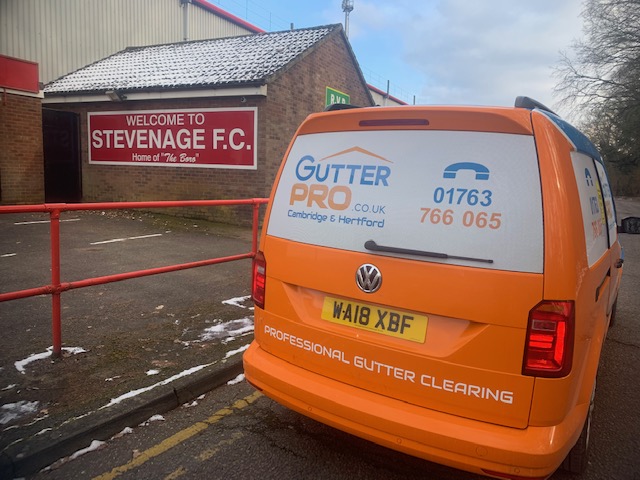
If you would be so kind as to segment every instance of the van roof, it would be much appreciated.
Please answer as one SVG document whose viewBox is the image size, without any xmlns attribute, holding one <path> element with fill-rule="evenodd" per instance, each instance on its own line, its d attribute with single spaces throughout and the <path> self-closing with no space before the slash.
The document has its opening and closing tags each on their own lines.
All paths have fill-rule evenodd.
<svg viewBox="0 0 640 480">
<path fill-rule="evenodd" d="M 568 122 L 564 120 L 556 113 L 548 107 L 536 100 L 526 96 L 517 96 L 514 104 L 514 108 L 521 109 L 526 109 L 532 111 L 537 111 L 543 114 L 557 126 L 578 152 L 585 154 L 604 164 L 603 160 L 595 145 L 580 131 Z M 363 108 L 350 104 L 333 104 L 327 106 L 324 111 L 329 112 L 354 109 Z M 390 108 L 388 107 L 372 107 L 373 109 L 380 108 Z M 411 106 L 405 106 L 401 108 L 411 108 Z"/>
</svg>

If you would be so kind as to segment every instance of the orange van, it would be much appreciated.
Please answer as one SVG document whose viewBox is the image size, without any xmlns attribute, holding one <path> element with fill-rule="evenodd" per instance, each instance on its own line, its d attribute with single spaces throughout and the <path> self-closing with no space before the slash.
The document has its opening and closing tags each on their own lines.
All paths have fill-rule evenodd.
<svg viewBox="0 0 640 480">
<path fill-rule="evenodd" d="M 253 271 L 253 296 L 255 304 L 255 339 L 243 357 L 247 381 L 277 402 L 326 424 L 399 451 L 453 467 L 498 478 L 547 478 L 560 466 L 577 473 L 586 466 L 590 424 L 600 353 L 616 304 L 622 271 L 622 250 L 618 241 L 614 203 L 601 155 L 583 134 L 533 99 L 518 97 L 514 108 L 446 107 L 385 107 L 341 109 L 310 115 L 296 132 L 276 178 Z"/>
</svg>

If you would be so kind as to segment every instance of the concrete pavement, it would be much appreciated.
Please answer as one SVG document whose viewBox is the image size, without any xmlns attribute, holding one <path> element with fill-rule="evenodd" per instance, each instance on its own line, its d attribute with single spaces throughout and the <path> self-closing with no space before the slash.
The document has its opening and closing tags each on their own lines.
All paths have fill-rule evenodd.
<svg viewBox="0 0 640 480">
<path fill-rule="evenodd" d="M 233 262 L 64 292 L 61 297 L 63 358 L 53 359 L 46 353 L 52 344 L 50 295 L 0 303 L 0 450 L 0 478 L 25 477 L 91 444 L 92 440 L 106 440 L 119 432 L 194 399 L 242 373 L 241 353 L 252 337 L 252 309 L 250 299 L 250 260 Z M 250 252 L 251 246 L 250 229 L 137 212 L 65 213 L 61 218 L 62 282 Z M 43 286 L 49 282 L 49 233 L 47 216 L 34 214 L 0 215 L 0 292 Z"/>
</svg>

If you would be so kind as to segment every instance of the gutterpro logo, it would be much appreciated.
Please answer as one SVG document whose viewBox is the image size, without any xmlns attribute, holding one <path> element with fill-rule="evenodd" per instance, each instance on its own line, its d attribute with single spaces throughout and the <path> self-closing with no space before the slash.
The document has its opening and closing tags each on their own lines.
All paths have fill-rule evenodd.
<svg viewBox="0 0 640 480">
<path fill-rule="evenodd" d="M 305 155 L 298 162 L 295 168 L 295 174 L 298 181 L 292 186 L 289 204 L 303 203 L 308 207 L 315 206 L 322 209 L 345 210 L 350 206 L 352 197 L 352 186 L 361 187 L 388 187 L 392 171 L 390 166 L 383 164 L 348 163 L 336 161 L 337 158 L 348 154 L 359 154 L 388 163 L 394 163 L 383 157 L 358 146 L 350 148 L 325 157 L 318 161 L 311 155 Z"/>
</svg>

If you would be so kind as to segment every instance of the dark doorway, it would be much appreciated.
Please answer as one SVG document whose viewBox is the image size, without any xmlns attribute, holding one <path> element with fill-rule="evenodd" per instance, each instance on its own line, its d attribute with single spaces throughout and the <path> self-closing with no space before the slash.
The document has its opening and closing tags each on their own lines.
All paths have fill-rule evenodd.
<svg viewBox="0 0 640 480">
<path fill-rule="evenodd" d="M 56 202 L 73 203 L 81 201 L 82 196 L 79 133 L 79 117 L 77 113 L 53 110 L 44 108 L 43 113 L 43 134 L 44 156 L 45 186 L 45 202 Z"/>
</svg>

